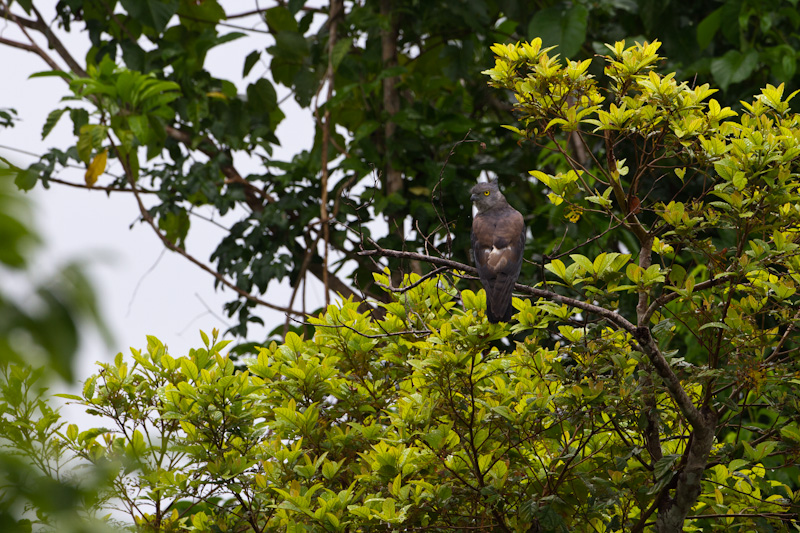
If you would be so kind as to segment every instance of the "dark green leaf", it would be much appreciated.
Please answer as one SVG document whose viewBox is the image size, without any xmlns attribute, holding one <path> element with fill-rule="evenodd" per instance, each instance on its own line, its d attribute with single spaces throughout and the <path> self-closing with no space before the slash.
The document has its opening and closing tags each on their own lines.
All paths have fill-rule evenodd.
<svg viewBox="0 0 800 533">
<path fill-rule="evenodd" d="M 170 19 L 176 14 L 179 6 L 179 0 L 120 0 L 123 7 L 131 16 L 135 18 L 144 25 L 152 27 L 159 33 L 163 32 Z"/>
<path fill-rule="evenodd" d="M 78 155 L 81 160 L 88 165 L 90 161 L 93 149 L 99 149 L 101 146 L 106 134 L 107 126 L 92 124 L 86 124 L 80 128 L 79 138 L 77 144 Z"/>
<path fill-rule="evenodd" d="M 276 45 L 270 49 L 276 57 L 280 57 L 295 61 L 301 60 L 308 52 L 308 42 L 301 34 L 289 31 L 280 31 L 275 34 Z"/>
<path fill-rule="evenodd" d="M 16 268 L 23 268 L 26 264 L 26 260 L 23 254 L 27 244 L 34 239 L 31 233 L 25 225 L 15 218 L 4 213 L 0 213 L 0 242 L 3 242 L 3 246 L 0 246 L 0 263 L 9 267 Z"/>
<path fill-rule="evenodd" d="M 26 191 L 30 190 L 34 187 L 38 180 L 44 167 L 44 165 L 40 163 L 35 163 L 28 168 L 28 169 L 20 171 L 15 179 L 15 183 L 19 189 Z"/>
<path fill-rule="evenodd" d="M 298 13 L 305 3 L 305 0 L 289 0 L 288 4 L 288 8 L 292 15 L 296 15 Z"/>
<path fill-rule="evenodd" d="M 244 65 L 242 76 L 245 77 L 249 74 L 251 70 L 258 60 L 260 60 L 261 52 L 257 50 L 252 52 L 247 56 L 245 60 Z"/>
<path fill-rule="evenodd" d="M 730 50 L 725 55 L 720 58 L 714 59 L 711 64 L 711 71 L 715 80 L 724 91 L 732 84 L 740 82 L 748 78 L 753 72 L 757 66 L 758 62 L 758 53 L 754 48 L 743 54 L 736 50 Z"/>
<path fill-rule="evenodd" d="M 275 33 L 280 31 L 297 32 L 298 30 L 298 25 L 296 20 L 290 10 L 285 7 L 279 6 L 268 9 L 265 13 L 266 21 L 271 32 Z"/>
<path fill-rule="evenodd" d="M 705 50 L 710 44 L 720 27 L 722 16 L 722 7 L 714 11 L 699 23 L 697 27 L 697 41 L 700 50 Z"/>
<path fill-rule="evenodd" d="M 335 42 L 332 57 L 332 63 L 335 70 L 339 65 L 349 51 L 352 45 L 352 41 L 348 39 L 343 39 Z"/>
<path fill-rule="evenodd" d="M 61 117 L 69 108 L 60 108 L 62 109 L 57 109 L 49 113 L 42 130 L 42 139 L 45 139 L 56 125 Z"/>
<path fill-rule="evenodd" d="M 42 72 L 38 72 L 30 75 L 29 79 L 44 77 L 59 77 L 64 79 L 68 81 L 72 81 L 73 77 L 71 74 L 63 71 L 46 71 Z"/>
<path fill-rule="evenodd" d="M 79 134 L 81 127 L 87 124 L 89 119 L 89 114 L 87 110 L 83 109 L 70 109 L 70 117 L 73 123 L 73 134 L 77 136 Z"/>
<path fill-rule="evenodd" d="M 16 0 L 16 4 L 17 2 L 23 9 L 26 13 L 30 15 L 32 11 L 33 4 L 33 0 Z"/>
<path fill-rule="evenodd" d="M 181 18 L 182 25 L 189 29 L 197 31 L 203 31 L 226 17 L 226 13 L 216 0 L 204 0 L 198 1 L 182 2 L 178 14 Z"/>
<path fill-rule="evenodd" d="M 248 105 L 258 112 L 268 112 L 277 106 L 277 95 L 275 89 L 267 79 L 262 78 L 247 87 Z"/>
<path fill-rule="evenodd" d="M 216 38 L 215 45 L 219 45 L 239 39 L 246 36 L 246 34 L 241 32 L 232 32 L 225 34 Z"/>
<path fill-rule="evenodd" d="M 138 139 L 140 143 L 147 144 L 150 139 L 150 130 L 148 126 L 148 120 L 146 116 L 138 115 L 133 115 L 128 117 L 128 122 L 131 130 Z"/>
<path fill-rule="evenodd" d="M 318 85 L 318 80 L 314 74 L 314 73 L 306 69 L 301 69 L 295 76 L 294 81 L 294 85 L 297 101 L 303 106 L 307 106 L 309 105 L 314 94 L 316 93 Z"/>
<path fill-rule="evenodd" d="M 663 457 L 656 462 L 654 466 L 654 474 L 657 479 L 660 479 L 669 474 L 681 456 L 677 454 L 670 454 Z"/>
<path fill-rule="evenodd" d="M 586 39 L 587 22 L 589 13 L 587 8 L 577 3 L 567 8 L 561 4 L 538 11 L 531 21 L 528 27 L 528 35 L 530 39 L 541 37 L 544 46 L 559 46 L 557 52 L 563 57 L 569 58 L 577 54 Z"/>
</svg>

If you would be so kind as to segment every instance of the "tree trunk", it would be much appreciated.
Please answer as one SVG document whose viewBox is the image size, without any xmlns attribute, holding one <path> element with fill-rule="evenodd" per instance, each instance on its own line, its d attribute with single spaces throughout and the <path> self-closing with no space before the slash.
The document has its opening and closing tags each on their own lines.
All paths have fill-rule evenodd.
<svg viewBox="0 0 800 533">
<path fill-rule="evenodd" d="M 401 172 L 394 167 L 391 147 L 396 128 L 396 124 L 390 119 L 400 111 L 400 97 L 397 88 L 397 76 L 391 76 L 383 79 L 383 108 L 389 118 L 384 125 L 384 155 L 385 159 L 384 174 L 384 195 L 389 196 L 396 193 L 402 193 L 403 183 Z M 388 26 L 381 30 L 382 60 L 383 68 L 387 69 L 397 66 L 397 43 L 399 32 L 399 16 L 393 8 L 394 4 L 393 0 L 380 0 L 380 13 L 388 22 Z M 391 213 L 387 215 L 388 233 L 396 235 L 401 242 L 404 238 L 404 218 L 395 216 Z M 393 268 L 392 273 L 393 286 L 399 286 L 402 281 L 402 271 Z"/>
<path fill-rule="evenodd" d="M 674 496 L 669 498 L 663 507 L 659 509 L 656 521 L 656 528 L 659 533 L 673 533 L 683 531 L 683 524 L 686 517 L 696 503 L 701 490 L 701 481 L 708 462 L 709 453 L 713 445 L 717 420 L 717 415 L 707 408 L 701 413 L 706 423 L 695 426 L 690 439 L 686 456 L 686 461 L 678 476 L 677 485 L 674 491 Z"/>
</svg>

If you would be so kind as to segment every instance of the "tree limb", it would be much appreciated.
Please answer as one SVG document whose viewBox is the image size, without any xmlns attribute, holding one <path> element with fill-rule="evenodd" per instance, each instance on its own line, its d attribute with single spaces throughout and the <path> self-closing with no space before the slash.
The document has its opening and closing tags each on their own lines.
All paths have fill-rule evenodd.
<svg viewBox="0 0 800 533">
<path fill-rule="evenodd" d="M 580 309 L 587 312 L 601 316 L 614 324 L 621 329 L 634 335 L 638 328 L 619 314 L 604 308 L 546 290 L 540 289 L 518 283 L 514 286 L 516 291 L 538 297 Z M 403 259 L 409 259 L 446 267 L 477 275 L 477 268 L 468 265 L 447 259 L 411 252 L 393 250 L 377 247 L 376 249 L 364 250 L 356 254 L 360 256 L 379 256 Z"/>
</svg>

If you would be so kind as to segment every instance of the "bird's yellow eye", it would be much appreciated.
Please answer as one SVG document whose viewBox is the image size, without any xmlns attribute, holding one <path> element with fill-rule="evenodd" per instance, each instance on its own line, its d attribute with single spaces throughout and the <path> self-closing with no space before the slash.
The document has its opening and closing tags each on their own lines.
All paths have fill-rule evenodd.
<svg viewBox="0 0 800 533">
<path fill-rule="evenodd" d="M 489 196 L 490 195 L 490 191 L 485 191 L 484 194 L 485 196 Z"/>
</svg>

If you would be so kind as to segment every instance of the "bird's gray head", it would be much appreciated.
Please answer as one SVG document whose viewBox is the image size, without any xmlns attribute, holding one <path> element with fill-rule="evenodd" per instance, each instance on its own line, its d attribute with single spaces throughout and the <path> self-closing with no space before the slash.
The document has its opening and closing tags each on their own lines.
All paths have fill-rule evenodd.
<svg viewBox="0 0 800 533">
<path fill-rule="evenodd" d="M 486 211 L 495 207 L 507 205 L 507 201 L 499 189 L 496 181 L 490 181 L 485 183 L 479 183 L 471 189 L 471 200 L 475 205 L 479 213 Z"/>
</svg>

